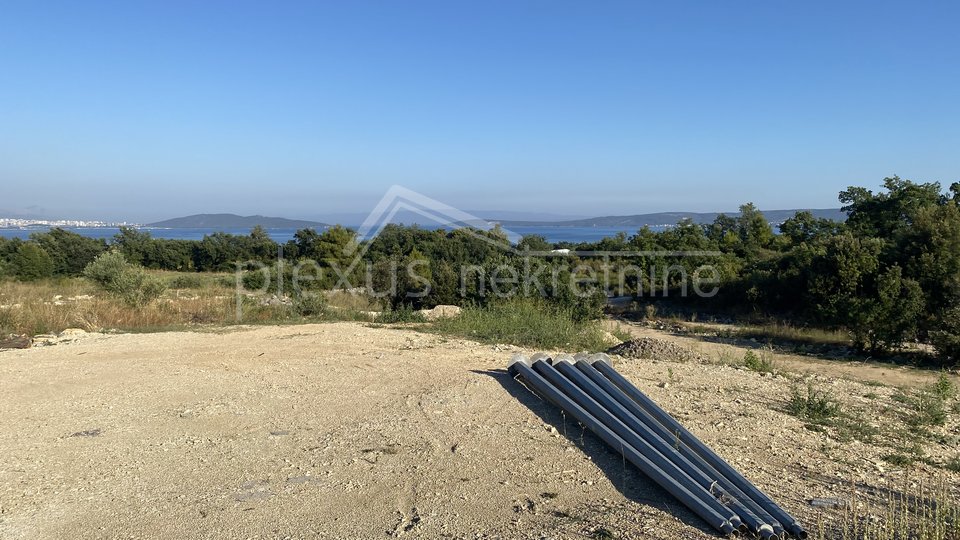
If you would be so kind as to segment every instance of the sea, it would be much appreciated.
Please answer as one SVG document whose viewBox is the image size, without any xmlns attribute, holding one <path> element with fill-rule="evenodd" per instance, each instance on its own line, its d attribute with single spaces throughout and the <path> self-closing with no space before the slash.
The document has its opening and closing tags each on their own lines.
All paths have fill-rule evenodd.
<svg viewBox="0 0 960 540">
<path fill-rule="evenodd" d="M 543 236 L 549 243 L 566 242 L 593 242 L 622 233 L 629 235 L 635 234 L 640 227 L 577 227 L 555 226 L 516 226 L 505 230 L 512 241 L 518 241 L 522 236 L 533 235 Z M 149 232 L 153 238 L 188 240 L 202 240 L 204 236 L 218 232 L 240 235 L 250 234 L 250 228 L 221 229 L 207 228 L 164 228 L 142 227 L 138 230 Z M 65 230 L 92 238 L 109 240 L 119 233 L 119 228 L 109 227 L 61 227 Z M 46 232 L 49 228 L 40 226 L 24 228 L 0 228 L 0 237 L 27 239 L 32 233 Z M 265 230 L 273 240 L 279 243 L 284 243 L 292 239 L 298 228 L 274 228 Z M 650 227 L 654 230 L 661 230 L 665 227 Z M 433 229 L 438 227 L 422 226 L 427 229 Z"/>
</svg>

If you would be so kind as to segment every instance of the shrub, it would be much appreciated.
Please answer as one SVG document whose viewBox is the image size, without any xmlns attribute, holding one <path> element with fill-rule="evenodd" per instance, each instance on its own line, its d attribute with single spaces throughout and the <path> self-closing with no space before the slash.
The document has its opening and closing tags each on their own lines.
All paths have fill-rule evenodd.
<svg viewBox="0 0 960 540">
<path fill-rule="evenodd" d="M 774 373 L 774 364 L 770 356 L 763 352 L 758 354 L 753 351 L 747 351 L 744 356 L 743 361 L 744 366 L 749 369 L 761 373 Z"/>
<path fill-rule="evenodd" d="M 387 309 L 378 314 L 374 320 L 375 323 L 387 324 L 392 323 L 426 322 L 424 316 L 417 311 L 413 310 L 411 306 L 407 305 L 403 305 L 398 308 Z"/>
<path fill-rule="evenodd" d="M 943 400 L 948 400 L 954 397 L 956 393 L 956 388 L 953 382 L 946 373 L 941 373 L 938 378 L 931 388 L 932 392 Z"/>
<path fill-rule="evenodd" d="M 203 287 L 203 281 L 199 275 L 179 275 L 170 280 L 168 284 L 170 288 L 177 289 L 198 289 Z"/>
<path fill-rule="evenodd" d="M 244 288 L 248 290 L 259 290 L 264 289 L 267 284 L 267 280 L 268 278 L 265 272 L 261 270 L 256 270 L 254 271 L 247 271 L 242 274 L 241 282 Z"/>
<path fill-rule="evenodd" d="M 947 419 L 947 411 L 945 405 L 945 400 L 936 393 L 928 389 L 921 389 L 911 400 L 912 410 L 907 419 L 907 423 L 914 428 L 921 428 L 925 426 L 940 426 L 945 424 Z"/>
<path fill-rule="evenodd" d="M 128 263 L 124 258 L 122 254 L 116 251 L 111 251 L 100 255 L 84 269 L 83 275 L 96 283 L 105 290 L 116 295 L 129 305 L 136 307 L 141 307 L 158 298 L 165 291 L 165 286 L 158 280 L 147 275 L 142 267 Z"/>
<path fill-rule="evenodd" d="M 300 315 L 306 317 L 313 317 L 322 315 L 325 311 L 327 306 L 326 298 L 321 294 L 310 292 L 304 292 L 294 297 L 293 302 L 293 309 Z"/>
<path fill-rule="evenodd" d="M 840 413 L 839 403 L 827 393 L 814 387 L 812 383 L 808 383 L 803 390 L 797 386 L 793 387 L 787 407 L 787 413 L 816 424 L 826 424 Z"/>
</svg>

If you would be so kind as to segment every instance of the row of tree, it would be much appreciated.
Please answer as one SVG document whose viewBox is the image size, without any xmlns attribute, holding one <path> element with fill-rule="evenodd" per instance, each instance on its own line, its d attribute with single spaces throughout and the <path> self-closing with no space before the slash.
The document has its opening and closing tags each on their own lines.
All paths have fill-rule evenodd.
<svg viewBox="0 0 960 540">
<path fill-rule="evenodd" d="M 684 221 L 659 233 L 645 227 L 633 235 L 620 234 L 597 242 L 549 244 L 542 236 L 528 236 L 511 246 L 502 231 L 436 230 L 389 225 L 372 241 L 359 242 L 354 231 L 338 226 L 322 231 L 300 229 L 290 241 L 280 246 L 259 226 L 248 235 L 211 234 L 198 241 L 156 239 L 144 231 L 124 227 L 109 244 L 58 229 L 32 235 L 29 241 L 0 239 L 0 273 L 26 280 L 54 276 L 76 276 L 99 254 L 111 248 L 120 251 L 128 261 L 148 268 L 185 271 L 234 271 L 237 261 L 257 261 L 262 265 L 275 265 L 282 253 L 284 261 L 279 278 L 291 280 L 296 261 L 311 261 L 312 287 L 364 286 L 398 306 L 428 307 L 443 303 L 484 302 L 507 295 L 546 295 L 583 318 L 598 316 L 607 294 L 666 297 L 704 309 L 776 316 L 818 326 L 849 329 L 857 346 L 868 351 L 886 351 L 911 340 L 932 343 L 949 362 L 960 358 L 960 183 L 944 191 L 939 183 L 916 183 L 895 177 L 885 179 L 880 193 L 853 186 L 839 195 L 848 217 L 844 223 L 819 218 L 802 211 L 779 225 L 779 235 L 752 204 L 741 206 L 739 215 L 721 215 L 705 226 Z M 717 294 L 682 294 L 704 277 L 702 270 L 710 267 Z M 550 254 L 556 249 L 572 249 L 572 255 Z"/>
</svg>

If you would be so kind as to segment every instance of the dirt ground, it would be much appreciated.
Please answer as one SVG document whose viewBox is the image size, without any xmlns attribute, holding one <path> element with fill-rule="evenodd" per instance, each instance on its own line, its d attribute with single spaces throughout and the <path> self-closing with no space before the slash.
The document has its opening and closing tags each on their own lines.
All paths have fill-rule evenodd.
<svg viewBox="0 0 960 540">
<path fill-rule="evenodd" d="M 816 373 L 832 377 L 904 387 L 917 387 L 932 383 L 938 376 L 938 371 L 918 369 L 882 362 L 872 361 L 821 359 L 817 357 L 786 353 L 778 351 L 772 354 L 774 360 L 780 368 L 798 373 Z M 635 337 L 648 337 L 676 343 L 719 362 L 742 358 L 746 350 L 763 348 L 763 344 L 757 342 L 748 347 L 737 344 L 707 340 L 695 335 L 679 335 L 640 324 L 621 320 L 608 320 L 603 322 L 608 329 L 616 328 Z M 732 325 L 712 325 L 717 328 L 732 328 Z"/>
<path fill-rule="evenodd" d="M 219 332 L 176 332 L 149 334 L 79 334 L 53 346 L 0 352 L 0 538 L 496 538 L 715 538 L 714 532 L 592 436 L 508 377 L 503 369 L 516 349 L 355 323 L 258 327 Z M 855 480 L 861 493 L 914 481 L 879 459 L 886 450 L 854 441 L 843 443 L 804 428 L 801 421 L 780 411 L 791 381 L 721 365 L 631 360 L 618 362 L 619 369 L 790 511 L 810 523 L 824 520 L 806 503 L 810 497 L 843 496 Z M 884 423 L 893 389 L 823 376 L 822 382 L 864 410 L 871 422 Z M 949 474 L 922 464 L 913 476 Z"/>
</svg>

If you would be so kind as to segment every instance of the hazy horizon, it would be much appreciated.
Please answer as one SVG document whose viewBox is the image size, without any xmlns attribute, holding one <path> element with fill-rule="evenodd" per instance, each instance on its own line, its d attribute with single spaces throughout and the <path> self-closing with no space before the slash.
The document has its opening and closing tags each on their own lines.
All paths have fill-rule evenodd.
<svg viewBox="0 0 960 540">
<path fill-rule="evenodd" d="M 65 2 L 9 5 L 0 26 L 4 85 L 0 85 L 0 212 L 51 218 L 124 220 L 144 223 L 199 213 L 255 214 L 317 220 L 329 215 L 369 212 L 390 185 L 398 184 L 457 207 L 589 217 L 675 211 L 731 211 L 748 200 L 765 209 L 837 208 L 837 193 L 852 184 L 876 189 L 886 175 L 948 184 L 959 179 L 956 148 L 960 147 L 957 61 L 960 54 L 952 26 L 960 12 L 958 4 L 744 4 L 736 7 L 712 3 L 671 5 L 484 2 L 480 4 L 432 2 L 387 3 L 75 4 Z"/>
</svg>

